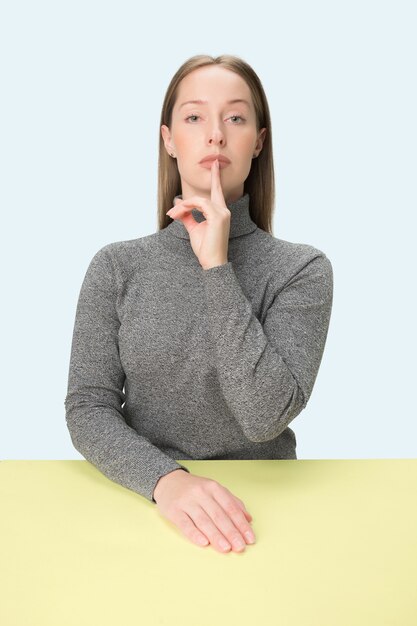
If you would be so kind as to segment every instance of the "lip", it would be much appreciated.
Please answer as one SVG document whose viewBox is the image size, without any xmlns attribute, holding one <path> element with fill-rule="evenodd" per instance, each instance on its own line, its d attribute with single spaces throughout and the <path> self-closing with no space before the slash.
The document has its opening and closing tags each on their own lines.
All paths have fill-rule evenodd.
<svg viewBox="0 0 417 626">
<path fill-rule="evenodd" d="M 217 159 L 221 163 L 226 164 L 230 164 L 230 159 L 229 159 L 223 155 L 219 154 L 210 154 L 203 158 L 199 163 L 202 164 L 207 163 L 211 165 L 212 162 Z"/>
<path fill-rule="evenodd" d="M 213 160 L 205 160 L 207 161 L 200 162 L 200 166 L 208 170 L 211 170 L 212 166 Z M 219 169 L 227 168 L 230 163 L 229 162 L 221 161 L 219 159 Z"/>
</svg>

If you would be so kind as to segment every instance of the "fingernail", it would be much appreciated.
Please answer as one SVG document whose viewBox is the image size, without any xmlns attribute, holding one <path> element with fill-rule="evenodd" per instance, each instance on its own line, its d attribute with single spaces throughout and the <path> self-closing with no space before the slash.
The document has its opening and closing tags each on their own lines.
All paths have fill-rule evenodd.
<svg viewBox="0 0 417 626">
<path fill-rule="evenodd" d="M 246 538 L 249 543 L 253 543 L 255 542 L 255 538 L 253 534 L 249 531 L 248 530 L 245 534 L 245 536 Z"/>
</svg>

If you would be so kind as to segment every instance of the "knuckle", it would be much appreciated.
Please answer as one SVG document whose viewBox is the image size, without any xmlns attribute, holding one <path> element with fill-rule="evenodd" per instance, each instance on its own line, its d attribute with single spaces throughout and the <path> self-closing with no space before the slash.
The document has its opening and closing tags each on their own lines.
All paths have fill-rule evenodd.
<svg viewBox="0 0 417 626">
<path fill-rule="evenodd" d="M 182 513 L 174 513 L 170 516 L 170 520 L 178 526 L 181 530 L 185 531 L 189 530 L 192 526 L 192 524 L 190 520 L 187 516 Z"/>
<path fill-rule="evenodd" d="M 247 521 L 246 519 L 245 519 L 241 526 L 242 530 L 242 532 L 246 533 L 248 532 L 253 533 L 253 530 L 251 526 Z"/>
<path fill-rule="evenodd" d="M 209 479 L 207 482 L 208 487 L 209 486 L 217 492 L 223 492 L 226 490 L 225 489 L 217 480 L 213 479 Z"/>
<path fill-rule="evenodd" d="M 188 493 L 195 499 L 199 500 L 203 497 L 205 492 L 204 489 L 203 485 L 200 483 L 198 483 L 191 486 Z"/>
<path fill-rule="evenodd" d="M 230 549 L 231 547 L 231 543 L 229 539 L 227 537 L 220 533 L 216 533 L 214 536 L 214 542 L 222 551 L 225 549 Z"/>
<path fill-rule="evenodd" d="M 225 518 L 224 514 L 220 511 L 216 509 L 216 510 L 213 511 L 212 516 L 213 521 L 216 525 L 217 526 L 223 525 Z"/>
<path fill-rule="evenodd" d="M 194 518 L 194 522 L 198 527 L 203 529 L 204 528 L 207 526 L 207 521 L 205 516 L 201 514 L 195 514 Z"/>
<path fill-rule="evenodd" d="M 241 534 L 239 533 L 234 533 L 232 537 L 231 538 L 231 542 L 236 545 L 243 544 L 244 546 L 245 542 Z"/>
<path fill-rule="evenodd" d="M 191 535 L 190 533 L 190 538 L 194 543 L 198 543 L 200 545 L 201 540 L 204 535 L 199 530 L 195 530 Z"/>
<path fill-rule="evenodd" d="M 190 520 L 187 520 L 183 518 L 176 520 L 176 524 L 184 536 L 193 541 L 194 541 L 194 539 L 198 534 L 198 532 L 195 527 L 191 522 Z"/>
<path fill-rule="evenodd" d="M 240 517 L 239 513 L 242 513 L 238 506 L 237 505 L 234 501 L 228 501 L 225 505 L 225 510 L 228 515 L 232 518 L 236 518 L 238 515 L 240 519 Z"/>
</svg>

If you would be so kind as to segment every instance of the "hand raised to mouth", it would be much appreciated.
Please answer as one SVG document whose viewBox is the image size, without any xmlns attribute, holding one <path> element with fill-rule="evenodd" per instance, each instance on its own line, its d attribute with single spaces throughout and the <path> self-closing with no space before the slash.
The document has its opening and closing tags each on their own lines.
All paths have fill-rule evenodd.
<svg viewBox="0 0 417 626">
<path fill-rule="evenodd" d="M 179 219 L 183 224 L 189 234 L 191 246 L 203 269 L 207 270 L 215 266 L 222 265 L 228 262 L 228 248 L 230 228 L 231 213 L 226 204 L 221 184 L 219 161 L 214 159 L 211 168 L 211 200 L 198 196 L 193 196 L 186 200 L 176 199 L 175 204 L 167 213 L 172 219 Z M 201 222 L 197 222 L 191 212 L 194 207 L 202 212 L 206 220 Z"/>
</svg>

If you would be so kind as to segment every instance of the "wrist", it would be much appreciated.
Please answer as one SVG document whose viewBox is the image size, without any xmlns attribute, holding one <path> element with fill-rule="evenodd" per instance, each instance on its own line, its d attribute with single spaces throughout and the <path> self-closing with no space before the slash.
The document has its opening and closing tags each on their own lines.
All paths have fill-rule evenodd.
<svg viewBox="0 0 417 626">
<path fill-rule="evenodd" d="M 180 471 L 187 473 L 186 471 L 181 468 L 177 468 L 160 477 L 157 482 L 153 492 L 153 498 L 156 502 L 157 500 L 157 496 L 160 495 L 161 490 L 166 483 L 168 483 L 171 478 Z"/>
</svg>

